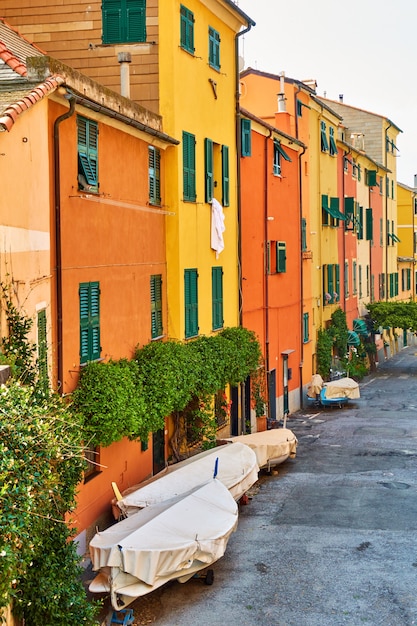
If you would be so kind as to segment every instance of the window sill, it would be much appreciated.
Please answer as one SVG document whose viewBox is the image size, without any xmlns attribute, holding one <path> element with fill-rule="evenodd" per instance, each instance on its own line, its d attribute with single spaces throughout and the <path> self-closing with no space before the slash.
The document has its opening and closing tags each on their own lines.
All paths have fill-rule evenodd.
<svg viewBox="0 0 417 626">
<path fill-rule="evenodd" d="M 158 341 L 159 341 L 167 336 L 165 334 L 161 334 L 161 335 L 156 336 L 158 337 L 153 337 L 151 338 L 151 342 Z"/>
<path fill-rule="evenodd" d="M 103 362 L 104 360 L 104 358 L 100 357 L 102 358 L 91 360 L 90 360 L 84 363 L 80 363 L 79 367 L 81 368 L 81 369 L 85 367 L 90 363 L 94 363 Z"/>
</svg>

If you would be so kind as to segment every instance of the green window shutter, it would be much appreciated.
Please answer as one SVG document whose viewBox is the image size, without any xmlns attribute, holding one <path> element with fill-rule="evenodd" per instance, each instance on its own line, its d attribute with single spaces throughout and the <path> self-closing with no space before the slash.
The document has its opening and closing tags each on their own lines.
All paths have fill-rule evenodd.
<svg viewBox="0 0 417 626">
<path fill-rule="evenodd" d="M 209 65 L 215 69 L 220 71 L 220 35 L 216 30 L 209 26 Z"/>
<path fill-rule="evenodd" d="M 230 189 L 229 166 L 229 150 L 228 146 L 224 145 L 222 147 L 222 206 L 226 207 L 230 206 Z"/>
<path fill-rule="evenodd" d="M 329 140 L 330 144 L 329 149 L 329 153 L 331 156 L 335 156 L 339 153 L 338 152 L 335 139 L 334 136 L 334 128 L 330 127 L 329 130 Z"/>
<path fill-rule="evenodd" d="M 386 220 L 386 245 L 389 246 L 390 244 L 391 235 L 390 232 L 390 220 Z"/>
<path fill-rule="evenodd" d="M 360 265 L 358 266 L 359 282 L 359 298 L 362 298 L 363 293 L 362 292 L 362 265 Z"/>
<path fill-rule="evenodd" d="M 344 218 L 343 214 L 340 213 L 339 208 L 339 198 L 337 197 L 331 197 L 330 200 L 330 211 L 333 218 L 333 225 L 336 227 L 340 226 L 339 225 L 339 219 Z"/>
<path fill-rule="evenodd" d="M 302 251 L 306 251 L 307 249 L 307 225 L 306 218 L 302 218 L 301 223 L 301 235 Z"/>
<path fill-rule="evenodd" d="M 329 144 L 327 139 L 326 130 L 326 126 L 325 122 L 321 121 L 320 125 L 321 147 L 321 151 L 324 152 L 328 152 L 329 150 Z"/>
<path fill-rule="evenodd" d="M 284 242 L 279 242 L 281 241 L 277 242 L 277 272 L 280 273 L 285 273 L 286 271 L 286 243 Z"/>
<path fill-rule="evenodd" d="M 162 302 L 162 275 L 150 275 L 150 288 L 151 310 L 151 336 L 153 339 L 163 336 Z"/>
<path fill-rule="evenodd" d="M 302 103 L 298 98 L 296 101 L 296 113 L 298 117 L 302 117 L 303 109 Z"/>
<path fill-rule="evenodd" d="M 333 264 L 328 264 L 327 267 L 327 292 L 330 296 L 329 304 L 330 303 L 331 303 L 333 299 L 334 287 L 334 282 L 333 278 L 334 272 L 334 268 Z"/>
<path fill-rule="evenodd" d="M 118 43 L 122 41 L 122 0 L 102 0 L 102 17 L 103 43 Z"/>
<path fill-rule="evenodd" d="M 344 265 L 344 293 L 346 299 L 349 295 L 349 263 L 346 261 Z"/>
<path fill-rule="evenodd" d="M 241 119 L 241 152 L 242 156 L 251 156 L 251 120 L 247 119 Z"/>
<path fill-rule="evenodd" d="M 399 276 L 398 272 L 395 272 L 394 276 L 395 292 L 395 296 L 398 296 L 399 292 Z"/>
<path fill-rule="evenodd" d="M 366 211 L 366 240 L 371 241 L 373 241 L 373 212 L 372 208 L 367 208 Z"/>
<path fill-rule="evenodd" d="M 386 180 L 386 197 L 389 198 L 390 183 L 389 178 L 387 175 Z"/>
<path fill-rule="evenodd" d="M 183 196 L 185 201 L 196 201 L 196 182 L 195 159 L 195 137 L 194 135 L 184 131 L 182 136 L 183 142 Z"/>
<path fill-rule="evenodd" d="M 212 329 L 215 330 L 222 328 L 224 323 L 223 316 L 223 271 L 222 267 L 212 267 Z"/>
<path fill-rule="evenodd" d="M 77 118 L 77 138 L 78 160 L 78 175 L 79 189 L 98 192 L 98 126 L 96 122 L 79 116 Z"/>
<path fill-rule="evenodd" d="M 197 285 L 198 276 L 197 269 L 188 269 L 184 271 L 184 285 L 185 307 L 185 338 L 193 337 L 198 335 L 198 283 Z"/>
<path fill-rule="evenodd" d="M 194 16 L 192 12 L 182 5 L 181 4 L 180 11 L 180 44 L 182 48 L 193 54 L 195 50 L 194 45 Z"/>
<path fill-rule="evenodd" d="M 363 207 L 359 205 L 358 210 L 357 230 L 357 238 L 360 240 L 364 239 L 363 238 Z"/>
<path fill-rule="evenodd" d="M 46 314 L 46 310 L 43 309 L 37 312 L 37 331 L 38 363 L 39 381 L 42 387 L 46 388 L 49 386 L 48 371 L 47 346 L 47 335 Z"/>
<path fill-rule="evenodd" d="M 146 0 L 102 0 L 103 43 L 115 43 L 146 42 Z"/>
<path fill-rule="evenodd" d="M 126 42 L 146 42 L 146 0 L 126 0 Z"/>
<path fill-rule="evenodd" d="M 352 277 L 353 281 L 353 294 L 356 294 L 357 292 L 357 262 L 355 261 L 353 261 Z"/>
<path fill-rule="evenodd" d="M 210 203 L 213 197 L 213 143 L 211 139 L 205 137 L 204 143 L 205 165 L 205 202 Z"/>
<path fill-rule="evenodd" d="M 345 224 L 345 230 L 353 230 L 354 226 L 354 197 L 344 197 L 344 211 L 346 219 Z"/>
<path fill-rule="evenodd" d="M 149 146 L 148 150 L 149 160 L 149 199 L 151 204 L 161 205 L 160 188 L 160 150 L 154 147 Z"/>
<path fill-rule="evenodd" d="M 329 226 L 329 212 L 328 195 L 323 195 L 321 196 L 322 204 L 322 224 L 327 226 L 328 224 Z"/>
<path fill-rule="evenodd" d="M 374 187 L 377 186 L 377 171 L 375 170 L 366 170 L 366 185 L 370 187 Z"/>
<path fill-rule="evenodd" d="M 307 343 L 309 340 L 309 314 L 308 312 L 303 314 L 303 343 Z"/>
<path fill-rule="evenodd" d="M 80 362 L 83 363 L 90 361 L 99 359 L 101 350 L 100 343 L 100 291 L 98 282 L 92 282 L 88 283 L 81 283 L 79 287 L 80 315 Z"/>
<path fill-rule="evenodd" d="M 335 264 L 335 286 L 334 293 L 332 294 L 334 302 L 336 302 L 340 297 L 340 266 L 339 264 Z"/>
</svg>

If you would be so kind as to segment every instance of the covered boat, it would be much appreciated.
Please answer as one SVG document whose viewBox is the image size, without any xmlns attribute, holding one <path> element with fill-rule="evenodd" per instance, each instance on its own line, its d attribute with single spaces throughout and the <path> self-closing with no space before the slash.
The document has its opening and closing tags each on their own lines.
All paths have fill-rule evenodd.
<svg viewBox="0 0 417 626">
<path fill-rule="evenodd" d="M 121 494 L 121 498 L 112 501 L 114 515 L 117 519 L 121 513 L 125 516 L 129 516 L 135 513 L 140 509 L 188 492 L 214 476 L 216 471 L 216 478 L 227 487 L 235 500 L 239 500 L 242 495 L 257 481 L 259 469 L 256 455 L 250 447 L 240 442 L 239 446 L 223 445 L 198 454 L 183 461 L 169 466 L 147 481 L 128 489 Z"/>
<path fill-rule="evenodd" d="M 251 448 L 255 453 L 259 467 L 261 469 L 265 468 L 269 471 L 272 466 L 280 464 L 289 458 L 293 458 L 296 456 L 297 438 L 291 430 L 284 428 L 278 428 L 255 433 L 238 436 L 226 439 L 235 445 L 242 443 Z"/>
<path fill-rule="evenodd" d="M 347 403 L 351 399 L 356 399 L 360 398 L 359 384 L 348 376 L 340 379 L 324 383 L 320 393 L 320 402 L 323 407 L 336 405 L 340 407 Z"/>
<path fill-rule="evenodd" d="M 238 518 L 237 503 L 227 488 L 218 479 L 212 479 L 207 483 L 168 501 L 139 510 L 136 514 L 95 535 L 89 545 L 93 571 L 100 571 L 88 588 L 94 593 L 110 593 L 112 605 L 116 610 L 124 608 L 137 598 L 150 592 L 174 578 L 184 583 L 199 571 L 206 568 L 223 556 L 230 536 L 237 526 Z"/>
</svg>

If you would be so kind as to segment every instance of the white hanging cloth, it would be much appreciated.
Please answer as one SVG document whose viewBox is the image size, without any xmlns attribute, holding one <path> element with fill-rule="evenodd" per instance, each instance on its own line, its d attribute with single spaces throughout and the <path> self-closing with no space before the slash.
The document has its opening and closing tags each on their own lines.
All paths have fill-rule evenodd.
<svg viewBox="0 0 417 626">
<path fill-rule="evenodd" d="M 212 210 L 211 233 L 211 247 L 216 253 L 216 259 L 218 258 L 220 253 L 224 250 L 224 243 L 223 234 L 225 230 L 225 223 L 224 225 L 225 218 L 222 205 L 214 198 L 212 200 Z"/>
</svg>

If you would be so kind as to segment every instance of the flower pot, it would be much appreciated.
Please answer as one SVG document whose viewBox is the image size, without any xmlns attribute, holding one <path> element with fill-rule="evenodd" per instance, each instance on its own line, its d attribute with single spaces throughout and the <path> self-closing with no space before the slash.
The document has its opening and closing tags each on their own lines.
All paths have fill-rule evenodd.
<svg viewBox="0 0 417 626">
<path fill-rule="evenodd" d="M 257 426 L 257 432 L 259 432 L 267 430 L 267 417 L 265 416 L 261 416 L 256 418 Z"/>
</svg>

